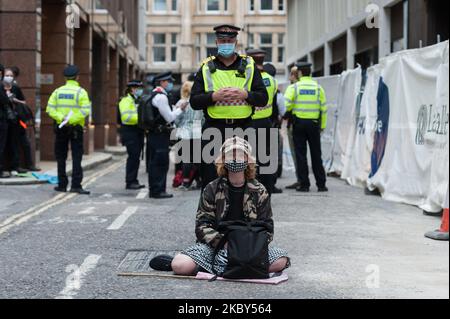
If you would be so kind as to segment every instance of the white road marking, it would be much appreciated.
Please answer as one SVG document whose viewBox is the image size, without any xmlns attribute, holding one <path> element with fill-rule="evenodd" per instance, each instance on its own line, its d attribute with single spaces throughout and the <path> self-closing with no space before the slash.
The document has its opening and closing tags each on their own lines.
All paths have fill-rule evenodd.
<svg viewBox="0 0 450 319">
<path fill-rule="evenodd" d="M 144 189 L 140 191 L 136 198 L 136 199 L 141 200 L 145 199 L 148 195 L 149 194 L 148 190 Z"/>
<path fill-rule="evenodd" d="M 57 206 L 77 196 L 76 194 L 60 194 L 46 202 L 37 205 L 33 207 L 22 213 L 17 214 L 12 216 L 0 223 L 0 235 L 4 234 L 10 229 L 16 226 L 18 226 L 39 215 L 53 207 Z M 85 180 L 84 186 L 88 186 L 96 182 L 98 179 L 115 171 L 119 168 L 124 164 L 125 160 L 124 160 L 117 163 L 115 163 L 101 171 L 97 172 Z"/>
<path fill-rule="evenodd" d="M 108 230 L 119 230 L 125 223 L 129 218 L 137 212 L 138 208 L 139 207 L 128 207 L 107 229 Z"/>
<path fill-rule="evenodd" d="M 78 293 L 82 286 L 83 282 L 87 275 L 95 269 L 98 263 L 102 256 L 100 255 L 89 255 L 84 261 L 82 265 L 78 267 L 77 265 L 70 265 L 66 267 L 66 272 L 70 274 L 68 276 L 66 279 L 66 284 L 65 288 L 61 291 L 59 295 L 56 299 L 73 299 Z"/>
<path fill-rule="evenodd" d="M 90 207 L 88 208 L 87 208 L 84 210 L 78 213 L 80 215 L 87 215 L 93 213 L 95 211 L 95 207 Z"/>
</svg>

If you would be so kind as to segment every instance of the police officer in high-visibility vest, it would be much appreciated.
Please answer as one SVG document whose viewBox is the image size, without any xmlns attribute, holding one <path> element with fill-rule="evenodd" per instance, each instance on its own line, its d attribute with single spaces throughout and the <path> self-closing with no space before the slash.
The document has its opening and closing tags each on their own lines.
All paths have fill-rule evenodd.
<svg viewBox="0 0 450 319">
<path fill-rule="evenodd" d="M 255 112 L 252 118 L 252 126 L 256 131 L 256 151 L 258 170 L 258 179 L 265 187 L 270 195 L 273 193 L 275 184 L 275 171 L 271 174 L 261 174 L 261 167 L 268 167 L 271 163 L 262 163 L 259 156 L 261 151 L 263 151 L 263 145 L 265 145 L 265 153 L 270 159 L 273 155 L 276 159 L 276 165 L 278 162 L 278 148 L 272 154 L 271 149 L 271 136 L 270 131 L 273 127 L 272 117 L 274 109 L 278 108 L 276 96 L 277 96 L 278 84 L 276 80 L 268 73 L 264 69 L 264 63 L 266 52 L 260 49 L 249 49 L 246 54 L 254 59 L 256 66 L 261 73 L 264 84 L 268 93 L 268 102 L 266 106 L 262 107 L 256 107 Z M 265 140 L 260 140 L 260 134 L 265 130 Z"/>
<path fill-rule="evenodd" d="M 59 88 L 54 91 L 49 99 L 46 111 L 51 118 L 55 121 L 55 132 L 56 136 L 55 143 L 55 154 L 58 166 L 58 173 L 59 185 L 54 190 L 58 192 L 67 192 L 68 183 L 69 183 L 66 171 L 66 163 L 68 152 L 69 144 L 71 145 L 73 166 L 72 183 L 70 192 L 82 195 L 89 195 L 90 193 L 82 188 L 83 170 L 81 165 L 83 153 L 83 139 L 85 122 L 91 113 L 91 103 L 87 92 L 80 85 L 77 81 L 78 80 L 79 68 L 74 65 L 70 65 L 64 69 L 64 76 L 67 84 Z"/>
<path fill-rule="evenodd" d="M 140 158 L 144 147 L 145 135 L 144 130 L 138 127 L 138 101 L 143 93 L 143 82 L 136 80 L 128 82 L 126 93 L 119 103 L 120 121 L 121 125 L 120 132 L 122 143 L 127 148 L 128 157 L 126 167 L 126 190 L 137 190 L 145 188 L 145 185 L 140 185 L 138 178 L 140 163 Z"/>
<path fill-rule="evenodd" d="M 259 70 L 255 66 L 253 58 L 236 53 L 240 28 L 230 25 L 221 25 L 214 28 L 216 35 L 216 43 L 218 47 L 218 54 L 207 58 L 203 63 L 201 68 L 196 74 L 190 102 L 193 109 L 204 111 L 206 120 L 203 129 L 204 133 L 211 128 L 219 129 L 222 141 L 214 141 L 220 150 L 220 146 L 226 139 L 225 129 L 235 129 L 240 128 L 244 130 L 250 127 L 255 108 L 267 106 L 268 94 Z M 213 161 L 202 158 L 201 175 L 203 188 L 217 178 L 216 166 Z M 202 142 L 202 149 L 212 142 L 211 137 L 204 135 Z M 211 153 L 210 159 L 220 155 Z"/>
<path fill-rule="evenodd" d="M 299 71 L 300 79 L 297 83 L 287 89 L 285 96 L 288 112 L 291 112 L 294 118 L 294 141 L 298 167 L 297 168 L 300 178 L 300 185 L 296 188 L 300 192 L 309 192 L 311 185 L 309 178 L 309 174 L 307 156 L 307 150 L 308 144 L 310 148 L 313 170 L 319 192 L 327 192 L 326 181 L 326 176 L 322 160 L 321 141 L 321 133 L 327 128 L 327 109 L 325 93 L 323 89 L 311 76 L 311 63 L 302 62 L 297 65 Z"/>
</svg>

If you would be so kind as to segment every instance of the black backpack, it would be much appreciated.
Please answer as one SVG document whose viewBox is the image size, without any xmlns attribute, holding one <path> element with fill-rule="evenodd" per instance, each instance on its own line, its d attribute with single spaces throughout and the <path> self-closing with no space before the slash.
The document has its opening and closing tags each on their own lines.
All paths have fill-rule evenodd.
<svg viewBox="0 0 450 319">
<path fill-rule="evenodd" d="M 159 114 L 155 114 L 153 103 L 152 105 L 153 100 L 157 95 L 163 93 L 157 92 L 153 92 L 149 95 L 146 95 L 141 98 L 138 105 L 138 126 L 142 129 L 146 130 L 150 130 L 154 129 L 159 119 Z"/>
<path fill-rule="evenodd" d="M 269 269 L 270 265 L 269 258 L 269 232 L 273 232 L 273 226 L 267 223 L 260 221 L 245 222 L 243 221 L 231 221 L 229 222 L 223 222 L 219 224 L 218 231 L 224 234 L 224 236 L 216 249 L 214 256 L 213 271 L 215 272 L 214 267 L 216 257 L 220 250 L 224 247 L 225 243 L 228 243 L 227 252 L 228 250 L 228 264 L 223 274 L 214 273 L 216 275 L 211 281 L 216 280 L 218 276 L 228 279 L 238 280 L 241 279 L 269 279 Z"/>
</svg>

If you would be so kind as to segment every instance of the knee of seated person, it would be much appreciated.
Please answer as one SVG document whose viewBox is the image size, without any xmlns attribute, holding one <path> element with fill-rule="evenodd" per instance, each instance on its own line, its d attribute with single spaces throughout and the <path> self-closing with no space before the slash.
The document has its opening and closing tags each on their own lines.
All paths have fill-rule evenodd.
<svg viewBox="0 0 450 319">
<path fill-rule="evenodd" d="M 288 259 L 285 257 L 279 259 L 272 264 L 270 268 L 272 272 L 280 272 L 284 270 L 287 266 L 288 262 Z"/>
<path fill-rule="evenodd" d="M 186 257 L 182 255 L 177 255 L 179 256 L 176 256 L 172 263 L 172 268 L 175 274 L 182 275 L 190 275 L 194 273 L 195 269 L 194 263 L 192 262 Z"/>
</svg>

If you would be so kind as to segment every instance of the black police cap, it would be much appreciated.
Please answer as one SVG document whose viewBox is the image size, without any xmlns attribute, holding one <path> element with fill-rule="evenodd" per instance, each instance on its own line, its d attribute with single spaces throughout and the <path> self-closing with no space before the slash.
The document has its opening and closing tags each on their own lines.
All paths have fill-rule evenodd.
<svg viewBox="0 0 450 319">
<path fill-rule="evenodd" d="M 69 78 L 75 77 L 79 74 L 80 70 L 79 70 L 78 66 L 74 65 L 69 65 L 64 69 L 63 76 Z"/>
<path fill-rule="evenodd" d="M 219 38 L 236 38 L 241 30 L 241 28 L 231 25 L 225 24 L 223 25 L 221 25 L 214 27 L 214 31 L 216 32 L 216 36 Z"/>
<path fill-rule="evenodd" d="M 129 82 L 128 82 L 127 86 L 130 87 L 142 87 L 143 85 L 143 83 L 139 80 L 133 80 Z"/>
<path fill-rule="evenodd" d="M 163 73 L 156 75 L 153 81 L 155 83 L 157 83 L 161 81 L 175 81 L 175 80 L 172 75 L 172 72 L 166 72 L 164 73 Z"/>
<path fill-rule="evenodd" d="M 247 55 L 250 56 L 262 55 L 266 55 L 268 53 L 264 50 L 260 49 L 250 49 L 246 51 Z"/>
<path fill-rule="evenodd" d="M 296 64 L 296 67 L 299 69 L 311 68 L 312 67 L 312 63 L 308 62 L 300 62 Z"/>
</svg>

